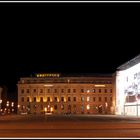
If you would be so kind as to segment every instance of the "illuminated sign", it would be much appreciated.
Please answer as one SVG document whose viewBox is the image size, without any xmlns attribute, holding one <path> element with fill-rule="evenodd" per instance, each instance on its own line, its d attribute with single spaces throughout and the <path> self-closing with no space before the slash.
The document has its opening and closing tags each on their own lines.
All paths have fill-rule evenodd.
<svg viewBox="0 0 140 140">
<path fill-rule="evenodd" d="M 47 73 L 43 73 L 45 74 L 36 74 L 36 77 L 59 77 L 61 75 L 59 74 L 53 73 L 55 74 L 49 73 L 51 74 Z"/>
<path fill-rule="evenodd" d="M 96 87 L 105 87 L 105 85 L 93 85 Z"/>
<path fill-rule="evenodd" d="M 54 85 L 43 85 L 47 87 L 52 87 Z"/>
</svg>

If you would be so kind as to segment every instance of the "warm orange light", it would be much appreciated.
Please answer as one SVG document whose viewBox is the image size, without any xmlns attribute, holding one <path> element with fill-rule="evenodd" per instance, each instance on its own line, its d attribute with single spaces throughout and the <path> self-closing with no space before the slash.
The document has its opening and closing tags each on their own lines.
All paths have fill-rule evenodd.
<svg viewBox="0 0 140 140">
<path fill-rule="evenodd" d="M 51 110 L 52 113 L 53 111 L 53 107 L 52 106 L 50 110 Z"/>
<path fill-rule="evenodd" d="M 90 109 L 90 105 L 88 103 L 87 108 L 88 111 Z"/>
<path fill-rule="evenodd" d="M 105 85 L 93 85 L 96 87 L 105 87 Z"/>
<path fill-rule="evenodd" d="M 45 107 L 44 109 L 46 113 L 47 109 L 47 108 Z"/>
<path fill-rule="evenodd" d="M 48 100 L 45 98 L 43 98 L 43 101 L 46 102 Z"/>
</svg>

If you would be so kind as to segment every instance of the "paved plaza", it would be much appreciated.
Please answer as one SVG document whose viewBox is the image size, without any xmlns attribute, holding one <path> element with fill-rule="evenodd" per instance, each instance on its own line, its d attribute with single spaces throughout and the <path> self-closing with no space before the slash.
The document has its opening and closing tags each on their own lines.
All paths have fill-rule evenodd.
<svg viewBox="0 0 140 140">
<path fill-rule="evenodd" d="M 122 137 L 139 138 L 140 136 L 140 118 L 136 117 L 117 116 L 115 115 L 58 115 L 60 116 L 52 115 L 8 115 L 6 116 L 0 116 L 0 137 L 38 137 L 44 138 L 53 137 L 84 137 L 90 138 L 103 137 L 114 137 L 118 138 Z"/>
</svg>

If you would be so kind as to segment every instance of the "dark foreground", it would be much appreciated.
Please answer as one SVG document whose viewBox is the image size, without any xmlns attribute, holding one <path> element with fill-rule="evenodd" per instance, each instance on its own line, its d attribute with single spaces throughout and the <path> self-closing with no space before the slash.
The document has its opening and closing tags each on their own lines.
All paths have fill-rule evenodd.
<svg viewBox="0 0 140 140">
<path fill-rule="evenodd" d="M 79 115 L 71 116 L 73 115 L 67 116 L 35 116 L 26 116 L 12 115 L 10 116 L 0 116 L 0 137 L 15 138 L 13 137 L 24 138 L 26 137 L 31 138 L 45 138 L 52 137 L 57 138 L 55 137 L 61 138 L 59 137 L 80 138 L 109 138 L 107 137 L 116 138 L 140 138 L 140 118 L 135 117 L 113 116 L 103 116 L 95 115 L 97 116 L 87 115 L 89 116 L 84 115 L 84 116 Z"/>
</svg>

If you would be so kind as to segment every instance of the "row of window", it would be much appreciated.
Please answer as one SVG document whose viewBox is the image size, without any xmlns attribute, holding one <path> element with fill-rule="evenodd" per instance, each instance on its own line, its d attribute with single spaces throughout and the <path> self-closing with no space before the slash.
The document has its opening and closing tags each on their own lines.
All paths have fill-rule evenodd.
<svg viewBox="0 0 140 140">
<path fill-rule="evenodd" d="M 105 98 L 101 97 L 93 97 L 93 100 L 91 100 L 95 102 L 96 101 L 102 102 L 100 101 L 107 101 L 105 102 L 109 101 L 112 101 L 112 97 L 103 97 Z M 82 103 L 84 101 L 90 102 L 88 101 L 90 101 L 90 97 L 88 96 L 85 101 L 85 96 L 84 98 L 82 95 L 81 99 Z M 72 100 L 71 96 L 70 98 L 69 96 L 67 101 L 75 101 L 77 100 L 76 97 L 73 97 L 73 100 Z M 59 102 L 59 98 L 58 97 L 54 97 L 54 101 Z M 21 97 L 21 102 L 24 102 L 25 101 L 25 97 Z M 64 97 L 61 97 L 61 101 L 63 102 L 66 101 Z M 36 102 L 37 100 L 37 98 L 35 97 L 33 97 L 33 102 Z M 41 98 L 40 96 L 40 102 L 43 102 L 44 101 L 42 96 Z M 47 101 L 50 102 L 51 100 L 51 98 L 49 97 L 47 97 Z M 30 100 L 30 99 L 28 96 L 26 101 L 29 102 Z"/>
<path fill-rule="evenodd" d="M 107 93 L 109 93 L 107 92 L 112 93 L 112 89 L 97 89 L 87 90 L 81 89 L 80 92 L 83 93 L 87 93 L 91 92 L 94 93 L 98 92 L 101 93 L 102 92 Z M 67 93 L 72 93 L 70 92 L 76 93 L 77 92 L 76 89 L 67 89 Z M 51 93 L 53 91 L 51 89 L 47 89 L 47 93 Z M 53 93 L 58 93 L 58 89 L 54 89 Z M 21 89 L 21 93 L 25 93 L 25 89 Z M 30 89 L 26 89 L 26 93 L 30 93 Z M 61 89 L 61 93 L 64 93 L 66 91 L 63 89 Z M 39 93 L 43 93 L 43 89 L 40 89 Z M 36 93 L 37 91 L 37 89 L 33 89 L 33 92 Z"/>
<path fill-rule="evenodd" d="M 40 105 L 34 105 L 33 108 L 34 109 L 36 110 L 38 108 L 39 109 L 40 107 L 41 110 L 45 110 L 46 107 L 46 111 L 49 110 L 51 110 L 52 107 L 55 111 L 56 110 L 60 107 L 61 110 L 68 109 L 70 112 L 72 109 L 72 107 L 75 111 L 77 107 L 76 104 L 72 105 L 68 104 L 66 107 L 64 104 L 60 104 L 62 105 L 60 106 L 56 104 L 53 106 L 51 106 L 49 105 L 45 107 L 42 105 L 38 106 Z M 94 105 L 86 104 L 88 105 L 83 105 L 79 108 L 82 108 L 80 109 L 84 111 L 85 109 L 89 110 L 90 109 L 98 109 L 103 107 L 104 108 L 108 108 L 106 107 L 108 106 L 104 105 L 99 104 L 101 105 L 97 104 L 99 105 Z M 31 108 L 30 107 L 29 104 L 27 107 L 23 105 L 22 104 L 20 109 L 22 110 L 26 110 Z"/>
</svg>

